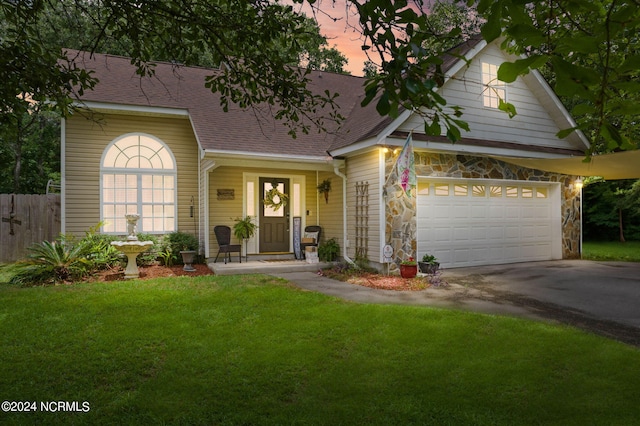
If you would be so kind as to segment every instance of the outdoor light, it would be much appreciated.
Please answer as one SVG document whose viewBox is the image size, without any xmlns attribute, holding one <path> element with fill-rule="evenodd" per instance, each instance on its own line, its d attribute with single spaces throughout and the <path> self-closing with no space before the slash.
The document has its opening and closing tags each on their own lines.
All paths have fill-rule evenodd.
<svg viewBox="0 0 640 426">
<path fill-rule="evenodd" d="M 576 189 L 579 190 L 581 190 L 583 187 L 583 181 L 581 177 L 580 177 L 578 178 L 577 178 L 574 184 Z"/>
</svg>

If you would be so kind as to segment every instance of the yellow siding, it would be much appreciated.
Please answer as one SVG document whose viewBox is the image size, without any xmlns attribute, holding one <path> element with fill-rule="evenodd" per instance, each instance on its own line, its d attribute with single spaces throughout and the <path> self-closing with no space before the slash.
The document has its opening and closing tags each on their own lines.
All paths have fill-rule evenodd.
<svg viewBox="0 0 640 426">
<path fill-rule="evenodd" d="M 65 162 L 66 184 L 65 195 L 66 232 L 81 235 L 100 221 L 100 162 L 103 151 L 112 140 L 126 133 L 141 132 L 155 136 L 167 144 L 174 154 L 177 164 L 177 186 L 178 230 L 195 234 L 198 217 L 198 147 L 188 119 L 139 116 L 109 115 L 102 116 L 98 123 L 79 115 L 68 119 L 66 123 L 66 143 Z M 190 217 L 190 208 L 192 196 L 194 207 L 194 218 Z"/>
<path fill-rule="evenodd" d="M 382 201 L 380 169 L 380 154 L 378 149 L 377 149 L 349 158 L 347 162 L 347 174 L 349 177 L 347 188 L 347 214 L 348 238 L 350 242 L 350 246 L 347 252 L 350 258 L 355 258 L 355 240 L 356 184 L 359 182 L 369 182 L 369 201 L 368 210 L 369 214 L 368 225 L 368 258 L 370 262 L 375 263 L 379 262 L 381 258 L 381 247 L 383 239 L 381 236 L 381 217 L 384 218 L 384 211 L 381 211 Z"/>
<path fill-rule="evenodd" d="M 313 208 L 318 211 L 317 222 L 310 221 L 311 216 L 307 218 L 307 225 L 318 225 L 322 226 L 321 243 L 334 237 L 340 246 L 341 250 L 340 256 L 344 250 L 343 231 L 343 179 L 333 173 L 323 172 L 319 172 L 316 180 L 315 176 L 311 182 L 308 182 L 307 199 L 317 204 L 317 208 Z M 317 186 L 326 179 L 331 179 L 331 191 L 329 192 L 328 201 L 325 200 L 324 195 L 318 192 Z"/>
</svg>

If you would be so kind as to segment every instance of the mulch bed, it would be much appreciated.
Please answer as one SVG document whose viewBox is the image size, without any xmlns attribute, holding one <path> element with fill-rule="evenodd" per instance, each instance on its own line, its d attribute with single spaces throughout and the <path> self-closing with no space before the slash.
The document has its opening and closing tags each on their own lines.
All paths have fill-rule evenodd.
<svg viewBox="0 0 640 426">
<path fill-rule="evenodd" d="M 192 276 L 215 275 L 205 264 L 194 264 L 193 267 L 197 270 L 192 272 L 183 271 L 183 265 L 177 265 L 169 267 L 160 265 L 143 266 L 139 267 L 140 275 L 139 279 L 149 279 L 161 277 Z M 123 268 L 119 267 L 99 272 L 93 276 L 88 280 L 92 282 L 101 281 L 118 281 L 125 280 Z"/>
</svg>

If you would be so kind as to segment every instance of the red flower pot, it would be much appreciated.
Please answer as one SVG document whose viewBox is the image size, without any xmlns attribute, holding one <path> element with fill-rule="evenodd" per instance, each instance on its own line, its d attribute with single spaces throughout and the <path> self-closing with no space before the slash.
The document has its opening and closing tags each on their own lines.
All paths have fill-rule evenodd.
<svg viewBox="0 0 640 426">
<path fill-rule="evenodd" d="M 418 266 L 416 265 L 400 265 L 400 271 L 401 277 L 406 278 L 414 278 L 417 274 L 417 270 Z"/>
</svg>

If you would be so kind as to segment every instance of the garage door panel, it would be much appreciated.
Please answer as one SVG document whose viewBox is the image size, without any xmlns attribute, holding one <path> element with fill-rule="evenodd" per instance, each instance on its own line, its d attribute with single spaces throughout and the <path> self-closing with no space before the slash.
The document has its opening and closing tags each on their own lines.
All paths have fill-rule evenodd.
<svg viewBox="0 0 640 426">
<path fill-rule="evenodd" d="M 434 231 L 434 240 L 436 243 L 439 242 L 446 242 L 444 243 L 451 241 L 452 237 L 452 228 L 450 227 L 443 227 L 439 228 L 435 228 Z"/>
<path fill-rule="evenodd" d="M 470 190 L 465 194 L 453 190 L 445 191 L 446 184 L 438 184 L 441 189 L 440 195 L 434 195 L 434 183 L 430 192 L 418 196 L 418 256 L 428 253 L 435 254 L 443 267 L 449 267 L 507 263 L 531 260 L 547 260 L 553 258 L 551 254 L 560 252 L 560 239 L 553 230 L 557 228 L 553 222 L 560 223 L 560 208 L 554 208 L 554 197 L 558 198 L 556 205 L 559 206 L 560 191 L 553 191 L 552 185 L 538 185 L 531 191 L 531 184 L 527 184 L 525 190 L 518 183 L 489 184 L 485 181 L 466 180 L 466 184 L 471 189 L 475 185 L 493 189 L 479 196 Z M 542 198 L 534 197 L 538 187 L 546 196 Z M 449 184 L 449 188 L 455 188 L 464 184 Z"/>
</svg>

